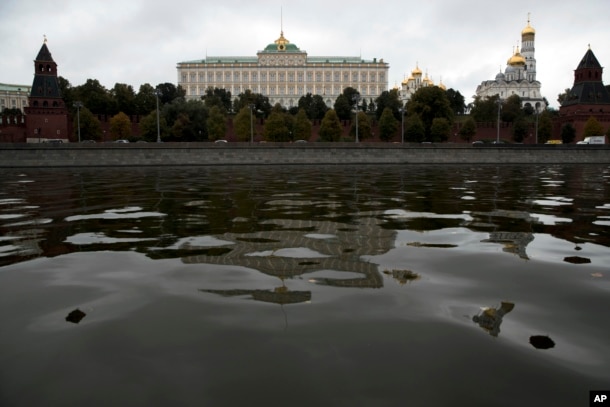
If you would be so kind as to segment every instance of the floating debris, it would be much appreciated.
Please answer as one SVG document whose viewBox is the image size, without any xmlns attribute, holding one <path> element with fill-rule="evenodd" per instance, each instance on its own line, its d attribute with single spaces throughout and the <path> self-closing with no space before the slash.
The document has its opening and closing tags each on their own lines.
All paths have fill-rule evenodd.
<svg viewBox="0 0 610 407">
<path fill-rule="evenodd" d="M 391 276 L 395 279 L 402 285 L 420 279 L 420 275 L 410 270 L 392 269 L 394 270 L 384 270 L 383 273 Z"/>
<path fill-rule="evenodd" d="M 555 343 L 551 338 L 547 336 L 535 335 L 536 336 L 531 336 L 529 340 L 530 344 L 536 348 L 537 349 L 549 349 L 554 347 Z"/>
<path fill-rule="evenodd" d="M 71 311 L 65 319 L 67 321 L 72 323 L 77 324 L 86 316 L 86 313 L 78 309 L 74 309 L 76 310 Z"/>
<path fill-rule="evenodd" d="M 578 256 L 571 256 L 569 257 L 565 257 L 563 260 L 566 262 L 574 264 L 586 264 L 591 263 L 591 260 L 588 258 L 586 258 Z"/>
</svg>

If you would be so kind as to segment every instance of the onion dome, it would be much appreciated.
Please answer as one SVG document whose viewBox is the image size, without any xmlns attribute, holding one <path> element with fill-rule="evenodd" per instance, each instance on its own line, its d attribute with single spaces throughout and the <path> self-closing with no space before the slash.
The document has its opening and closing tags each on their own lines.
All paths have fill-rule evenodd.
<svg viewBox="0 0 610 407">
<path fill-rule="evenodd" d="M 504 81 L 505 79 L 505 75 L 501 72 L 499 72 L 496 76 L 496 78 L 495 76 L 496 81 L 500 81 L 500 80 Z"/>
<path fill-rule="evenodd" d="M 422 72 L 420 68 L 419 70 L 418 64 L 416 64 L 416 68 L 411 73 L 413 77 L 420 76 L 422 75 Z"/>
<path fill-rule="evenodd" d="M 440 82 L 438 86 L 440 89 L 445 90 L 446 90 L 446 86 L 442 83 L 442 80 L 440 80 Z"/>
<path fill-rule="evenodd" d="M 535 29 L 530 25 L 530 21 L 529 12 L 528 14 L 528 18 L 527 25 L 522 31 L 522 36 L 529 35 L 535 35 Z"/>
<path fill-rule="evenodd" d="M 515 52 L 512 57 L 508 59 L 507 64 L 511 66 L 525 66 L 526 62 L 525 58 L 521 55 L 519 51 L 519 47 L 517 47 Z"/>
</svg>

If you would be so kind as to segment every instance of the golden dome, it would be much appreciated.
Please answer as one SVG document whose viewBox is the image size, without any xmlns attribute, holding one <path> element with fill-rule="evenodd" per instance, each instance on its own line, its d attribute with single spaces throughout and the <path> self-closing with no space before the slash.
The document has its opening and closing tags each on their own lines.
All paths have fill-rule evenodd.
<svg viewBox="0 0 610 407">
<path fill-rule="evenodd" d="M 446 86 L 442 83 L 442 80 L 440 80 L 440 82 L 438 86 L 440 89 L 445 90 L 446 90 Z"/>
<path fill-rule="evenodd" d="M 530 24 L 530 17 L 528 12 L 528 16 L 527 25 L 522 31 L 522 36 L 530 34 L 533 35 L 535 35 L 535 30 Z"/>
<path fill-rule="evenodd" d="M 432 79 L 429 78 L 427 72 L 424 79 L 423 78 L 423 83 L 429 86 L 433 86 L 434 84 L 432 80 Z"/>
<path fill-rule="evenodd" d="M 420 70 L 417 63 L 416 65 L 416 68 L 412 71 L 412 75 L 413 77 L 417 76 L 421 76 L 422 74 L 421 68 Z"/>
<path fill-rule="evenodd" d="M 526 62 L 525 58 L 521 55 L 519 51 L 519 47 L 517 47 L 515 52 L 512 57 L 508 59 L 507 64 L 511 66 L 523 66 L 527 63 Z"/>
</svg>

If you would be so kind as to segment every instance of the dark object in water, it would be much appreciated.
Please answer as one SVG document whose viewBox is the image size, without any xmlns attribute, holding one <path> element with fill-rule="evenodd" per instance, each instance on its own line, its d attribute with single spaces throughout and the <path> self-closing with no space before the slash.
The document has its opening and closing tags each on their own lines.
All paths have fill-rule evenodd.
<svg viewBox="0 0 610 407">
<path fill-rule="evenodd" d="M 548 336 L 534 335 L 536 336 L 531 336 L 529 341 L 531 345 L 538 349 L 549 349 L 554 347 L 555 345 L 554 341 L 549 337 Z"/>
<path fill-rule="evenodd" d="M 66 319 L 66 321 L 78 324 L 86 315 L 87 314 L 78 309 L 74 309 L 76 310 L 71 311 L 65 319 Z"/>
<path fill-rule="evenodd" d="M 569 257 L 566 257 L 563 259 L 566 263 L 567 262 L 575 264 L 582 264 L 591 263 L 591 260 L 588 258 L 586 258 L 578 256 L 573 256 Z"/>
</svg>

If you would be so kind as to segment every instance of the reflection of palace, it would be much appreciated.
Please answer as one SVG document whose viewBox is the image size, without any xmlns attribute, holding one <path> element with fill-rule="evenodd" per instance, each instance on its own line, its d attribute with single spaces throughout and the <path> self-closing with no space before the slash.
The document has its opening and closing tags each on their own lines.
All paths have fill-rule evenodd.
<svg viewBox="0 0 610 407">
<path fill-rule="evenodd" d="M 486 331 L 492 336 L 497 337 L 500 332 L 500 326 L 502 322 L 503 316 L 510 312 L 514 307 L 514 303 L 506 302 L 502 302 L 500 308 L 485 308 L 480 314 L 473 316 L 473 321 Z"/>
<path fill-rule="evenodd" d="M 361 260 L 361 256 L 382 254 L 394 248 L 396 231 L 380 228 L 378 219 L 370 218 L 363 218 L 358 225 L 349 225 L 327 221 L 292 220 L 284 219 L 275 220 L 268 222 L 283 227 L 279 230 L 239 234 L 227 233 L 216 237 L 236 243 L 228 246 L 233 250 L 220 256 L 203 255 L 184 257 L 184 263 L 203 263 L 225 265 L 237 265 L 255 269 L 265 274 L 282 278 L 288 278 L 322 270 L 356 273 L 363 275 L 357 278 L 316 278 L 315 283 L 343 287 L 359 287 L 378 288 L 383 285 L 383 278 L 375 264 Z M 274 254 L 282 249 L 296 249 L 294 257 L 283 257 Z M 309 249 L 320 256 L 308 254 L 298 258 L 299 249 Z"/>
</svg>

